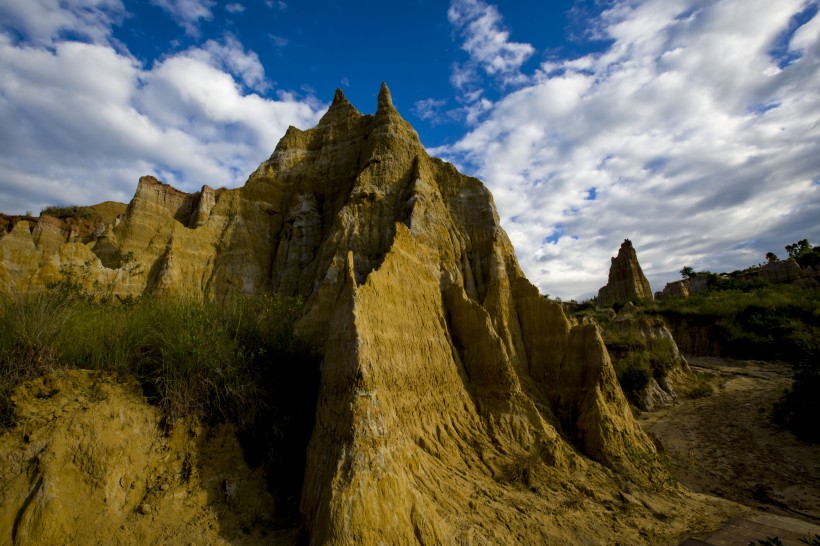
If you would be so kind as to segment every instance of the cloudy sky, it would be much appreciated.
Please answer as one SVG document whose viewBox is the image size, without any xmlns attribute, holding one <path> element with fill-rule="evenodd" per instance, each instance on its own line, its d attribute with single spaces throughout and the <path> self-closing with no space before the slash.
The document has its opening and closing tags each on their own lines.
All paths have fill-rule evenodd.
<svg viewBox="0 0 820 546">
<path fill-rule="evenodd" d="M 362 112 L 374 112 L 380 81 L 388 81 L 398 110 L 415 126 L 430 152 L 481 178 L 493 192 L 499 212 L 528 278 L 553 297 L 585 299 L 605 283 L 610 259 L 624 238 L 631 238 L 654 291 L 675 278 L 685 264 L 698 270 L 729 271 L 762 262 L 767 250 L 784 256 L 783 245 L 805 238 L 820 243 L 820 0 L 418 0 L 341 2 L 324 0 L 1 0 L 0 5 L 0 212 L 37 212 L 48 204 L 88 204 L 110 199 L 128 202 L 142 174 L 153 174 L 183 190 L 195 191 L 203 184 L 237 187 L 271 152 L 289 124 L 308 129 L 321 117 L 338 86 Z"/>
</svg>

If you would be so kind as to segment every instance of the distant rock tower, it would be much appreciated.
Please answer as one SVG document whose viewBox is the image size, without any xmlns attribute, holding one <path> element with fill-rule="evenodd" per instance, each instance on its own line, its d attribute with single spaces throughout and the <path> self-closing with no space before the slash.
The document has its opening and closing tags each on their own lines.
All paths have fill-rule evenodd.
<svg viewBox="0 0 820 546">
<path fill-rule="evenodd" d="M 613 258 L 609 274 L 608 283 L 598 291 L 597 304 L 606 306 L 618 303 L 624 303 L 628 301 L 636 302 L 640 300 L 652 300 L 652 294 L 650 286 L 639 265 L 636 252 L 629 239 L 625 239 L 620 248 L 617 256 Z"/>
</svg>

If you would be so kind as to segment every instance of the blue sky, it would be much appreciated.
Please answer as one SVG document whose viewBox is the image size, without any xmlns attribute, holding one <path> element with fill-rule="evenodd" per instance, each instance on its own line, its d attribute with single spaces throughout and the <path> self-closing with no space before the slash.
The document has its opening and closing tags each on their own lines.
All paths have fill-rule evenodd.
<svg viewBox="0 0 820 546">
<path fill-rule="evenodd" d="M 0 212 L 37 212 L 48 204 L 88 204 L 110 199 L 128 202 L 140 175 L 153 174 L 187 192 L 204 185 L 237 187 L 269 155 L 289 124 L 309 128 L 322 116 L 338 86 L 362 112 L 374 112 L 380 81 L 388 81 L 398 110 L 414 125 L 431 154 L 444 158 L 488 184 L 525 273 L 544 292 L 567 299 L 591 297 L 606 281 L 609 262 L 624 238 L 631 238 L 654 291 L 659 290 L 686 264 L 698 270 L 728 271 L 761 262 L 767 250 L 784 255 L 783 246 L 806 237 L 820 244 L 820 19 L 817 0 L 569 0 L 562 1 L 410 0 L 395 2 L 348 2 L 277 0 L 1 0 L 0 5 Z"/>
</svg>

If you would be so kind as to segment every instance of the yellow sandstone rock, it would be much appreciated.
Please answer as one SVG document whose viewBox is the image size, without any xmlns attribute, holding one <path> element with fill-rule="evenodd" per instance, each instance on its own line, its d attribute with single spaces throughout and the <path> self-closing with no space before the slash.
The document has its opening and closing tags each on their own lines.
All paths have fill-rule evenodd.
<svg viewBox="0 0 820 546">
<path fill-rule="evenodd" d="M 22 222 L 0 241 L 0 279 L 21 289 L 40 286 L 60 268 L 91 261 L 86 277 L 120 295 L 145 293 L 225 299 L 233 294 L 271 291 L 306 297 L 306 310 L 296 327 L 324 353 L 315 428 L 309 445 L 301 501 L 304 529 L 312 544 L 626 544 L 668 543 L 692 526 L 707 525 L 726 509 L 666 483 L 653 444 L 632 418 L 597 326 L 572 324 L 559 306 L 542 297 L 521 271 L 486 186 L 442 161 L 428 156 L 413 128 L 397 113 L 386 85 L 381 88 L 376 115 L 363 115 L 339 92 L 317 127 L 305 131 L 290 127 L 272 154 L 239 189 L 185 194 L 145 176 L 121 221 L 92 245 L 66 243 L 48 260 L 36 259 L 36 246 Z M 118 491 L 103 471 L 98 482 L 48 496 L 56 505 L 31 513 L 49 520 L 48 510 L 71 511 L 72 499 L 102 498 L 100 491 Z M 54 537 L 117 520 L 71 512 L 71 517 L 55 517 Z M 130 494 L 116 500 L 128 513 L 127 522 L 166 513 L 160 506 Z M 39 478 L 30 472 L 20 477 L 14 506 L 22 506 Z M 141 460 L 126 464 L 133 474 L 154 463 Z M 90 259 L 95 251 L 103 255 L 114 270 Z M 74 470 L 78 484 L 96 473 Z M 144 419 L 145 407 L 125 419 Z M 126 447 L 117 460 L 128 460 Z"/>
</svg>

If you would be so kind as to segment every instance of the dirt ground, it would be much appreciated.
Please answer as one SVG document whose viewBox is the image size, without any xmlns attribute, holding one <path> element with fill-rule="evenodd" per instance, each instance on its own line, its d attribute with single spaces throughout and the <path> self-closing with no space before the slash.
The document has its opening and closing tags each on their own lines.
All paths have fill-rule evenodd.
<svg viewBox="0 0 820 546">
<path fill-rule="evenodd" d="M 799 441 L 789 432 L 772 422 L 773 406 L 791 382 L 788 365 L 758 361 L 739 361 L 707 357 L 686 357 L 694 372 L 708 376 L 715 389 L 713 395 L 696 399 L 683 399 L 674 407 L 643 413 L 640 419 L 644 428 L 662 441 L 672 472 L 681 483 L 692 491 L 719 496 L 765 511 L 801 519 L 814 523 L 820 522 L 820 445 L 812 445 Z"/>
</svg>

